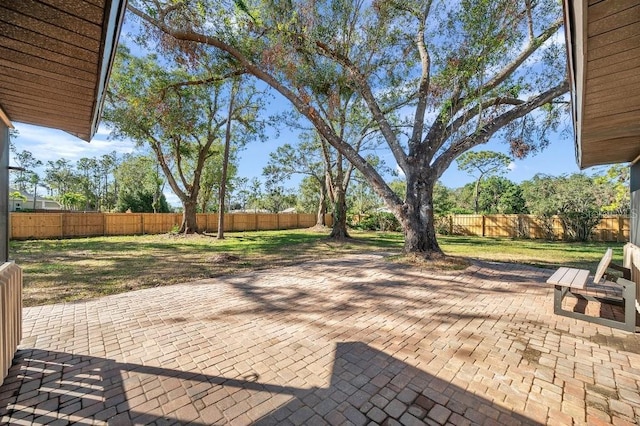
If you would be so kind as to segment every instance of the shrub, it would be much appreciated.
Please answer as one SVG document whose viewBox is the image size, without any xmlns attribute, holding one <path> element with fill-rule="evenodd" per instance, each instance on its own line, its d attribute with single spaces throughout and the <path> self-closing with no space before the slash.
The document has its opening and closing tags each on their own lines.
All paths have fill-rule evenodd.
<svg viewBox="0 0 640 426">
<path fill-rule="evenodd" d="M 402 230 L 400 223 L 392 213 L 384 212 L 377 212 L 366 216 L 367 217 L 361 217 L 357 224 L 354 225 L 354 228 L 373 231 L 389 231 L 398 232 Z"/>
<path fill-rule="evenodd" d="M 434 219 L 435 219 L 435 229 L 437 234 L 444 235 L 449 235 L 450 233 L 450 216 L 448 215 L 436 215 Z"/>
<path fill-rule="evenodd" d="M 565 239 L 572 241 L 579 241 L 584 242 L 590 240 L 593 231 L 600 222 L 602 215 L 598 210 L 594 209 L 590 211 L 566 212 L 559 215 L 562 221 L 565 232 Z"/>
</svg>

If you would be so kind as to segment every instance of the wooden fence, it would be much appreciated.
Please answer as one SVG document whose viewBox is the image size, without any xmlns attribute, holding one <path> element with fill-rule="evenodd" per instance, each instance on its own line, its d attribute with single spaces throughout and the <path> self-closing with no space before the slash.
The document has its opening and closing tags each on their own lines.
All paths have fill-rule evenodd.
<svg viewBox="0 0 640 426">
<path fill-rule="evenodd" d="M 113 235 L 159 234 L 168 232 L 180 225 L 182 218 L 182 214 L 123 213 L 10 213 L 10 239 L 42 239 Z M 440 218 L 437 226 L 438 232 L 456 235 L 542 239 L 564 239 L 565 233 L 561 220 L 557 217 L 546 219 L 531 215 L 452 215 Z M 298 229 L 314 226 L 316 222 L 316 214 L 225 213 L 225 231 L 244 231 Z M 593 239 L 597 241 L 613 241 L 624 242 L 629 240 L 629 218 L 621 216 L 603 217 L 593 233 Z M 217 232 L 218 214 L 197 214 L 198 226 L 203 232 Z M 329 227 L 332 223 L 331 215 L 325 215 L 325 222 Z"/>
<path fill-rule="evenodd" d="M 10 213 L 10 238 L 15 240 L 69 238 L 75 237 L 153 234 L 165 233 L 180 226 L 182 219 L 182 214 L 125 213 L 85 213 L 66 212 L 62 213 Z M 225 215 L 225 231 L 243 231 L 295 229 L 311 227 L 316 224 L 316 214 L 276 214 L 254 213 L 234 213 Z M 218 214 L 197 214 L 197 222 L 200 230 L 206 232 L 217 232 Z M 325 221 L 328 226 L 332 224 L 330 215 L 325 215 Z"/>
<path fill-rule="evenodd" d="M 438 230 L 453 235 L 461 235 L 495 237 L 527 238 L 536 239 L 564 239 L 566 232 L 559 217 L 543 218 L 532 215 L 453 215 L 440 218 L 438 224 Z M 603 217 L 600 222 L 594 230 L 591 238 L 596 241 L 612 241 L 625 242 L 629 240 L 629 218 L 622 216 Z"/>
</svg>

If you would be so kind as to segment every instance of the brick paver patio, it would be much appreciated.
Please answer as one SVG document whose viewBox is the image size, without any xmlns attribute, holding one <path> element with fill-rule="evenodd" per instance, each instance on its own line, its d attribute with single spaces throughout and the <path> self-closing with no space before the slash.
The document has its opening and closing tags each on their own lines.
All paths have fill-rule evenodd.
<svg viewBox="0 0 640 426">
<path fill-rule="evenodd" d="M 362 255 L 139 291 L 86 302 L 25 308 L 24 339 L 5 384 L 0 389 L 0 424 L 189 424 L 200 425 L 223 424 L 310 424 L 461 425 L 474 424 L 632 425 L 640 422 L 640 336 L 553 315 L 552 288 L 543 283 L 551 271 L 516 265 L 481 263 L 459 272 L 433 273 L 387 262 L 374 255 Z"/>
</svg>

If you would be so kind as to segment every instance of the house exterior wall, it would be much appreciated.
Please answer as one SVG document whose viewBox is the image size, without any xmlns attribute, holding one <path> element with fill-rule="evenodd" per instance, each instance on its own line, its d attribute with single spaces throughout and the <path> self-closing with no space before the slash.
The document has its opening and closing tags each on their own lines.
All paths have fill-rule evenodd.
<svg viewBox="0 0 640 426">
<path fill-rule="evenodd" d="M 9 199 L 8 195 L 9 189 L 9 127 L 0 119 L 0 263 L 6 262 L 8 258 L 9 224 L 8 220 L 9 216 Z"/>
<path fill-rule="evenodd" d="M 631 166 L 630 175 L 631 208 L 630 221 L 630 242 L 637 246 L 640 246 L 640 163 L 637 163 Z"/>
<path fill-rule="evenodd" d="M 27 210 L 28 211 L 34 210 L 33 196 L 28 195 L 26 200 L 10 198 L 9 201 L 9 210 L 13 212 L 16 211 L 18 212 Z M 62 206 L 57 202 L 53 200 L 49 200 L 43 199 L 38 198 L 36 201 L 35 210 L 62 210 Z"/>
</svg>

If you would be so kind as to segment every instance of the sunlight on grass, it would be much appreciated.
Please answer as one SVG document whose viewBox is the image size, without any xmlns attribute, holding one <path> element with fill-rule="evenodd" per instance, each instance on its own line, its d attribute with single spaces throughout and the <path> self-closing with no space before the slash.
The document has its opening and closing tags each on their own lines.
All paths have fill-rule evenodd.
<svg viewBox="0 0 640 426">
<path fill-rule="evenodd" d="M 522 263 L 551 268 L 561 265 L 594 269 L 607 247 L 614 248 L 614 260 L 621 261 L 623 243 L 571 243 L 455 236 L 439 236 L 439 242 L 443 250 L 449 257 L 442 261 L 417 263 L 402 256 L 403 236 L 399 233 L 383 233 L 351 231 L 352 239 L 342 243 L 327 239 L 328 232 L 312 232 L 303 230 L 228 233 L 224 240 L 218 240 L 212 235 L 157 235 L 102 237 L 60 240 L 12 241 L 10 248 L 11 257 L 24 269 L 24 302 L 26 306 L 80 300 L 145 288 L 167 285 L 230 274 L 243 271 L 281 267 L 317 259 L 333 258 L 355 253 L 383 253 L 386 259 L 422 269 L 457 270 L 463 269 L 475 259 Z"/>
</svg>

